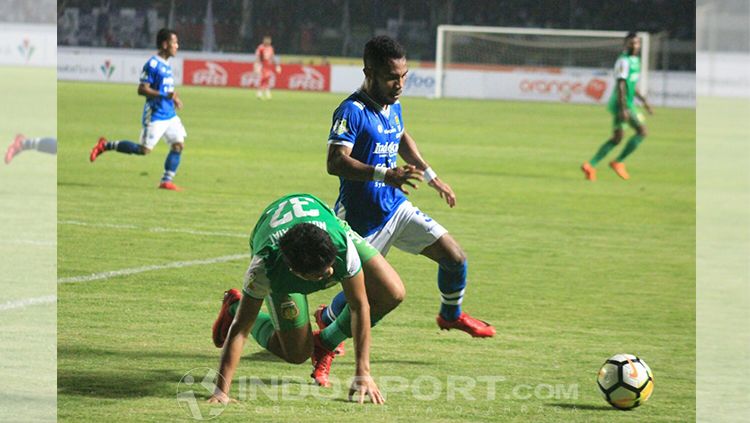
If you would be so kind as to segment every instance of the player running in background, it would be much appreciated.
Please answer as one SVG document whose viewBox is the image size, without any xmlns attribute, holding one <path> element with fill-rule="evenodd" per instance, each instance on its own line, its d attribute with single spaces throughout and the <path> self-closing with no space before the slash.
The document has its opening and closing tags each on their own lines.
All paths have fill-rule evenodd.
<svg viewBox="0 0 750 423">
<path fill-rule="evenodd" d="M 5 156 L 5 163 L 9 165 L 15 156 L 26 150 L 34 150 L 50 154 L 56 155 L 57 151 L 57 138 L 27 138 L 21 134 L 18 133 L 7 149 Z"/>
<path fill-rule="evenodd" d="M 622 141 L 624 129 L 629 125 L 636 130 L 636 134 L 632 136 L 616 159 L 610 163 L 610 167 L 623 179 L 630 179 L 623 161 L 636 150 L 647 134 L 643 119 L 634 104 L 634 98 L 638 98 L 649 113 L 654 114 L 646 99 L 638 90 L 636 86 L 640 75 L 641 62 L 640 58 L 641 40 L 635 32 L 629 32 L 625 38 L 625 49 L 618 58 L 615 65 L 615 86 L 608 105 L 608 109 L 613 116 L 613 136 L 603 144 L 592 158 L 581 166 L 586 178 L 592 181 L 596 181 L 596 165 L 616 146 Z"/>
<path fill-rule="evenodd" d="M 281 67 L 278 63 L 272 44 L 272 39 L 270 35 L 263 36 L 263 42 L 257 46 L 255 53 L 254 71 L 261 76 L 257 95 L 257 99 L 271 99 L 270 82 L 272 76 L 272 72 L 281 73 Z"/>
<path fill-rule="evenodd" d="M 161 138 L 165 138 L 170 147 L 164 166 L 165 171 L 158 188 L 177 191 L 181 189 L 172 182 L 180 163 L 186 132 L 181 120 L 176 114 L 175 109 L 181 109 L 183 105 L 175 90 L 172 68 L 168 59 L 175 56 L 179 46 L 176 31 L 164 28 L 157 33 L 156 42 L 158 53 L 150 58 L 143 67 L 138 88 L 138 94 L 146 97 L 142 118 L 142 129 L 140 137 L 140 144 L 127 140 L 109 141 L 105 138 L 101 137 L 90 153 L 90 159 L 93 163 L 98 156 L 107 151 L 114 150 L 121 153 L 128 154 L 142 155 L 149 154 Z"/>
<path fill-rule="evenodd" d="M 253 256 L 246 274 L 242 294 L 233 289 L 226 292 L 220 313 L 213 326 L 213 340 L 216 347 L 223 347 L 216 392 L 210 402 L 227 402 L 232 378 L 240 359 L 245 341 L 249 333 L 264 348 L 290 363 L 301 364 L 312 356 L 313 378 L 320 386 L 329 386 L 328 377 L 336 346 L 349 337 L 354 337 L 356 360 L 355 379 L 350 388 L 349 397 L 356 393 L 361 404 L 366 393 L 374 403 L 383 403 L 383 398 L 370 375 L 370 327 L 401 303 L 404 296 L 404 287 L 397 273 L 375 249 L 355 233 L 320 200 L 310 194 L 292 194 L 278 199 L 267 207 L 254 228 L 250 243 Z M 341 284 L 348 305 L 331 324 L 314 333 L 311 329 L 306 294 Z M 259 312 L 264 299 L 270 314 Z"/>
<path fill-rule="evenodd" d="M 445 228 L 416 208 L 406 197 L 408 186 L 415 187 L 415 182 L 424 178 L 452 208 L 456 205 L 456 197 L 450 186 L 441 180 L 422 157 L 413 138 L 405 130 L 399 100 L 408 70 L 404 50 L 397 42 L 387 36 L 378 36 L 367 42 L 364 52 L 364 68 L 365 80 L 363 86 L 343 101 L 334 112 L 328 143 L 327 171 L 340 178 L 340 191 L 335 207 L 337 215 L 348 222 L 354 230 L 385 256 L 392 245 L 411 254 L 420 254 L 438 263 L 437 283 L 441 294 L 441 304 L 436 324 L 442 329 L 456 329 L 464 331 L 475 337 L 492 337 L 496 330 L 487 323 L 471 317 L 461 309 L 467 281 L 467 259 L 460 246 Z M 326 325 L 338 316 L 347 300 L 339 293 L 328 308 L 321 306 L 316 313 L 317 320 Z M 399 154 L 407 164 L 401 167 L 396 167 Z"/>
</svg>

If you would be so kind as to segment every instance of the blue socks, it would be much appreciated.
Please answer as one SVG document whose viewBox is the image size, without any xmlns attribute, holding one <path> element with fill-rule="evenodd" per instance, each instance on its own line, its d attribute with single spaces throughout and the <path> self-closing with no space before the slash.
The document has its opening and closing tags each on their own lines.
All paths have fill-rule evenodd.
<svg viewBox="0 0 750 423">
<path fill-rule="evenodd" d="M 105 151 L 114 150 L 121 153 L 128 154 L 132 154 L 143 155 L 140 145 L 131 141 L 123 140 L 121 141 L 110 141 L 105 144 Z"/>
<path fill-rule="evenodd" d="M 465 291 L 468 265 L 467 261 L 456 263 L 448 259 L 444 259 L 439 262 L 438 279 L 438 284 L 441 294 L 441 299 L 440 316 L 447 321 L 455 321 L 461 314 L 461 305 Z M 322 313 L 322 320 L 327 325 L 331 325 L 336 318 L 343 310 L 346 305 L 346 300 L 343 291 L 337 294 L 332 300 L 329 306 L 324 309 Z"/>
<path fill-rule="evenodd" d="M 447 321 L 455 321 L 461 315 L 461 305 L 466 286 L 467 266 L 467 261 L 456 263 L 448 259 L 444 259 L 439 262 L 438 279 L 438 285 L 441 292 L 441 299 L 440 316 Z"/>
<path fill-rule="evenodd" d="M 163 182 L 167 182 L 172 180 L 180 163 L 181 153 L 176 151 L 170 150 L 166 158 L 164 166 L 165 171 L 163 176 L 161 180 Z"/>
<path fill-rule="evenodd" d="M 33 138 L 24 140 L 22 146 L 22 150 L 27 150 L 32 149 L 50 154 L 57 154 L 57 142 L 56 138 Z"/>
</svg>

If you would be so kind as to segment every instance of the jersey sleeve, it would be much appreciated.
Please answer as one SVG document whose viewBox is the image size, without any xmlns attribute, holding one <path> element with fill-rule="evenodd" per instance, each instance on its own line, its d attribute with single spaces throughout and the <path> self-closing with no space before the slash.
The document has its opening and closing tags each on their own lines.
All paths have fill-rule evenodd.
<svg viewBox="0 0 750 423">
<path fill-rule="evenodd" d="M 346 237 L 347 241 L 346 268 L 346 274 L 343 278 L 347 279 L 352 277 L 359 273 L 362 268 L 362 264 L 357 249 L 348 233 Z"/>
<path fill-rule="evenodd" d="M 620 57 L 615 64 L 614 70 L 615 78 L 619 80 L 620 79 L 627 79 L 629 71 L 629 62 L 627 58 L 623 57 Z"/>
<path fill-rule="evenodd" d="M 263 258 L 258 256 L 254 256 L 244 276 L 243 293 L 255 299 L 262 299 L 271 293 L 270 281 L 266 274 L 265 264 Z"/>
<path fill-rule="evenodd" d="M 360 132 L 363 115 L 364 105 L 355 101 L 347 101 L 337 108 L 333 115 L 332 122 L 332 126 L 329 134 L 328 145 L 342 145 L 350 148 L 353 147 Z"/>
<path fill-rule="evenodd" d="M 140 78 L 140 82 L 148 85 L 152 85 L 155 81 L 155 76 L 157 72 L 158 68 L 158 62 L 155 58 L 151 58 L 149 61 L 144 64 L 141 74 Z"/>
</svg>

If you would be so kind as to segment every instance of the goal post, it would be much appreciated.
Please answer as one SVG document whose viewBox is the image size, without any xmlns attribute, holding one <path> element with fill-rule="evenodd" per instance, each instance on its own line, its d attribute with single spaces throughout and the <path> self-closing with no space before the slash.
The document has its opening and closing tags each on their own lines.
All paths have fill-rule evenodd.
<svg viewBox="0 0 750 423">
<path fill-rule="evenodd" d="M 553 29 L 441 25 L 437 29 L 434 97 L 463 97 L 460 86 L 468 80 L 474 92 L 468 91 L 471 98 L 505 98 L 490 75 L 515 74 L 524 73 L 569 74 L 612 75 L 615 61 L 623 49 L 623 40 L 628 31 L 559 30 Z M 651 48 L 649 34 L 645 32 L 637 32 L 642 41 L 641 54 L 641 73 L 639 89 L 645 95 L 648 90 L 648 83 Z M 475 71 L 470 75 L 464 72 Z M 486 85 L 481 87 L 476 84 Z"/>
</svg>

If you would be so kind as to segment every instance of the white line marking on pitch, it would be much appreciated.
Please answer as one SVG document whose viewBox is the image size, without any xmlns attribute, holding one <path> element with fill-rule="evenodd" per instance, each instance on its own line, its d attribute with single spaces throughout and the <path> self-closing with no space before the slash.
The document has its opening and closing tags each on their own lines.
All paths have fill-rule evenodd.
<svg viewBox="0 0 750 423">
<path fill-rule="evenodd" d="M 190 229 L 168 228 L 158 227 L 146 228 L 142 228 L 135 225 L 123 224 L 93 223 L 89 223 L 81 221 L 71 220 L 64 220 L 57 222 L 60 224 L 82 226 L 106 228 L 119 229 L 140 229 L 154 233 L 162 233 L 166 232 L 173 233 L 184 233 L 193 235 L 216 236 L 220 236 L 240 238 L 249 238 L 249 234 L 244 234 L 228 232 L 195 230 Z"/>
<path fill-rule="evenodd" d="M 153 265 L 134 268 L 130 268 L 79 276 L 62 278 L 58 279 L 58 283 L 67 283 L 86 282 L 98 280 L 103 280 L 119 276 L 124 276 L 158 270 L 189 267 L 193 266 L 213 264 L 226 262 L 249 258 L 250 254 L 237 254 L 206 259 L 187 261 L 181 261 L 168 263 L 157 265 Z"/>
<path fill-rule="evenodd" d="M 57 297 L 54 295 L 39 297 L 23 299 L 21 300 L 9 301 L 5 303 L 0 303 L 0 312 L 5 311 L 24 308 L 35 305 L 53 303 L 57 301 Z"/>
</svg>

